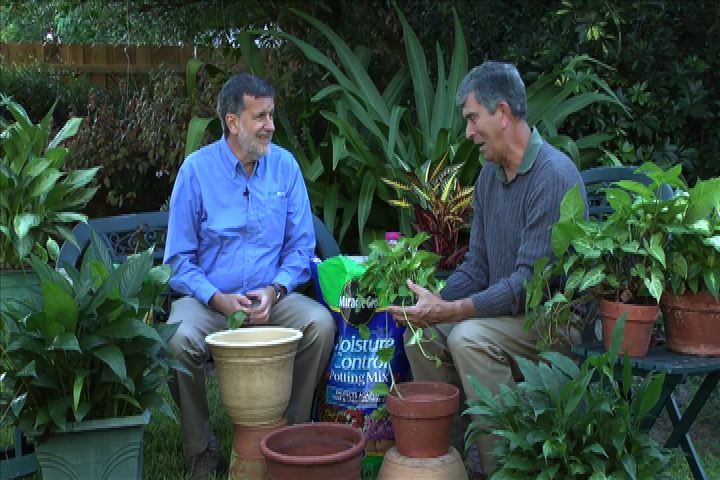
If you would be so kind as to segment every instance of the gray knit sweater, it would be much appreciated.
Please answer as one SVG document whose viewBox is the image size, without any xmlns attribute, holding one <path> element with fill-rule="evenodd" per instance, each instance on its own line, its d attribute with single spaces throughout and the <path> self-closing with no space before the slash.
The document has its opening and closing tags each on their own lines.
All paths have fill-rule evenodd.
<svg viewBox="0 0 720 480">
<path fill-rule="evenodd" d="M 497 178 L 498 165 L 488 162 L 483 168 L 475 185 L 473 202 L 474 208 L 469 250 L 464 261 L 449 278 L 441 293 L 442 299 L 451 300 L 471 297 L 478 317 L 482 318 L 522 314 L 525 308 L 525 292 L 523 281 L 531 278 L 535 261 L 544 256 L 551 256 L 550 238 L 552 225 L 558 220 L 560 204 L 565 193 L 576 184 L 580 184 L 582 196 L 586 198 L 584 185 L 577 169 L 569 157 L 544 141 L 533 165 L 527 172 L 519 174 L 507 184 Z"/>
</svg>

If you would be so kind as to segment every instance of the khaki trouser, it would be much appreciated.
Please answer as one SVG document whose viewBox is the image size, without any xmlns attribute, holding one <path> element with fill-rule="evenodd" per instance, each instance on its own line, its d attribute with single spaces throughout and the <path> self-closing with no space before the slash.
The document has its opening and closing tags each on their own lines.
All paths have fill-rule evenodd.
<svg viewBox="0 0 720 480">
<path fill-rule="evenodd" d="M 169 384 L 171 393 L 180 410 L 185 455 L 192 456 L 205 450 L 212 435 L 205 381 L 205 365 L 210 357 L 210 351 L 204 340 L 206 336 L 227 327 L 227 318 L 192 297 L 183 297 L 172 303 L 168 324 L 181 323 L 170 341 L 170 351 L 192 373 L 192 377 L 181 373 L 174 373 Z M 285 413 L 289 424 L 310 421 L 314 391 L 329 360 L 334 345 L 335 323 L 327 309 L 315 301 L 298 293 L 290 293 L 271 309 L 270 324 L 298 329 L 303 332 L 294 363 L 293 384 L 289 405 Z"/>
<path fill-rule="evenodd" d="M 429 343 L 424 343 L 423 347 L 428 353 L 437 355 L 442 361 L 441 367 L 437 368 L 434 362 L 426 359 L 416 346 L 409 346 L 405 348 L 414 379 L 419 380 L 447 382 L 460 387 L 462 391 L 460 413 L 466 408 L 465 400 L 478 398 L 466 376 L 471 375 L 496 395 L 501 384 L 515 385 L 514 374 L 519 373 L 512 356 L 522 356 L 535 360 L 539 359 L 536 347 L 537 333 L 534 329 L 529 332 L 524 329 L 525 316 L 509 316 L 493 318 L 471 319 L 456 323 L 436 325 L 437 338 Z M 493 466 L 492 452 L 494 440 L 493 436 L 481 436 L 477 443 L 484 473 L 488 473 Z M 464 431 L 469 422 L 468 419 L 458 417 L 453 430 L 453 443 L 456 448 L 462 448 Z M 405 333 L 407 341 L 409 334 L 409 328 Z"/>
</svg>

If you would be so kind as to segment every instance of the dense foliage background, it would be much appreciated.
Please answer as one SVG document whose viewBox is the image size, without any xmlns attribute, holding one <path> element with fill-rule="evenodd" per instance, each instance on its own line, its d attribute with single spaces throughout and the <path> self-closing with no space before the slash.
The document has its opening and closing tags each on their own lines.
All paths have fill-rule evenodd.
<svg viewBox="0 0 720 480">
<path fill-rule="evenodd" d="M 430 58 L 434 58 L 436 44 L 449 56 L 453 43 L 452 8 L 458 12 L 467 43 L 470 66 L 491 58 L 516 62 L 528 85 L 578 54 L 587 54 L 602 63 L 593 69 L 629 108 L 632 116 L 625 115 L 616 104 L 596 104 L 566 119 L 561 131 L 574 139 L 592 133 L 611 133 L 614 138 L 603 145 L 604 153 L 594 161 L 599 164 L 638 164 L 650 159 L 662 165 L 683 163 L 688 181 L 720 174 L 718 122 L 720 107 L 720 7 L 714 0 L 633 2 L 597 0 L 554 1 L 507 0 L 500 9 L 485 2 L 402 0 L 397 2 Z M 351 46 L 362 45 L 368 48 L 368 71 L 378 86 L 385 86 L 404 57 L 401 23 L 390 2 L 377 0 L 324 2 L 262 1 L 171 1 L 31 0 L 6 2 L 0 9 L 0 41 L 45 41 L 69 43 L 108 42 L 122 44 L 213 45 L 224 52 L 230 66 L 238 59 L 237 38 L 247 28 L 268 29 L 261 45 L 267 61 L 267 74 L 278 88 L 278 102 L 302 140 L 291 148 L 306 148 L 309 141 L 320 147 L 327 138 L 328 123 L 319 113 L 324 104 L 310 102 L 311 97 L 330 82 L 320 67 L 306 60 L 298 48 L 272 33 L 278 31 L 293 34 L 336 59 L 328 40 L 287 8 L 295 5 L 333 28 Z M 45 68 L 1 65 L 0 90 L 12 94 L 38 120 L 57 97 L 56 125 L 73 112 L 94 121 L 92 135 L 84 135 L 70 159 L 73 165 L 102 164 L 106 166 L 103 214 L 158 208 L 182 160 L 184 131 L 191 116 L 211 110 L 218 82 L 209 82 L 200 98 L 188 100 L 182 78 L 170 79 L 161 70 L 154 75 L 152 84 L 138 91 L 98 92 L 80 78 L 67 79 Z M 141 199 L 134 196 L 138 183 L 126 175 L 125 182 L 112 180 L 112 174 L 138 163 L 143 182 L 158 183 L 160 194 Z M 153 131 L 154 138 L 142 138 L 145 131 Z M 408 107 L 412 108 L 412 91 L 407 94 Z"/>
</svg>

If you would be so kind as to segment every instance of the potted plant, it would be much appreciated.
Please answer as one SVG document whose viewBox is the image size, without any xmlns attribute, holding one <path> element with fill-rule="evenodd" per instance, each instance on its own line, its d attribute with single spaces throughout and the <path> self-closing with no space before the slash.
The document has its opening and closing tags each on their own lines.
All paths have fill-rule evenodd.
<svg viewBox="0 0 720 480">
<path fill-rule="evenodd" d="M 170 274 L 169 266 L 154 266 L 150 249 L 130 256 L 116 268 L 101 239 L 92 232 L 91 246 L 86 253 L 80 270 L 68 265 L 64 275 L 52 269 L 38 257 L 32 255 L 29 262 L 40 281 L 39 291 L 32 292 L 30 300 L 3 313 L 0 352 L 2 420 L 18 427 L 35 440 L 37 459 L 45 479 L 60 478 L 142 478 L 142 427 L 149 421 L 149 408 L 160 408 L 172 415 L 170 408 L 160 393 L 171 368 L 184 370 L 177 361 L 166 356 L 167 342 L 177 327 L 164 324 L 149 324 L 150 313 L 160 305 Z"/>
<path fill-rule="evenodd" d="M 498 437 L 495 453 L 498 469 L 488 478 L 655 478 L 668 464 L 671 457 L 649 435 L 642 423 L 660 398 L 665 373 L 648 377 L 634 387 L 630 360 L 626 354 L 622 362 L 622 382 L 617 382 L 614 373 L 619 354 L 623 328 L 627 315 L 623 314 L 614 327 L 611 346 L 603 355 L 586 359 L 579 368 L 572 359 L 557 352 L 543 352 L 540 365 L 523 358 L 515 358 L 525 379 L 513 388 L 502 386 L 496 396 L 473 378 L 469 378 L 478 399 L 469 400 L 465 414 L 475 416 L 465 435 L 466 448 L 473 444 L 479 435 L 493 434 Z"/>
<path fill-rule="evenodd" d="M 676 196 L 666 215 L 662 219 L 661 227 L 667 235 L 668 240 L 664 246 L 667 258 L 666 290 L 661 299 L 668 349 L 687 354 L 720 355 L 720 304 L 717 299 L 720 288 L 720 177 L 704 180 L 699 180 L 693 188 L 686 189 L 687 193 Z"/>
<path fill-rule="evenodd" d="M 533 277 L 526 285 L 526 309 L 528 313 L 527 327 L 541 328 L 540 344 L 567 344 L 572 327 L 579 327 L 575 307 L 591 298 L 598 299 L 605 346 L 609 349 L 611 329 L 621 313 L 629 313 L 621 351 L 629 351 L 631 356 L 644 356 L 647 352 L 654 323 L 659 309 L 658 304 L 664 289 L 667 264 L 664 246 L 667 234 L 661 227 L 662 220 L 672 206 L 673 199 L 662 200 L 657 193 L 661 185 L 666 184 L 675 187 L 681 185 L 679 167 L 664 171 L 649 162 L 637 170 L 651 179 L 649 186 L 635 180 L 620 180 L 605 189 L 605 198 L 614 211 L 602 220 L 588 219 L 583 199 L 577 186 L 567 192 L 561 204 L 559 221 L 552 227 L 551 242 L 554 259 L 542 258 L 535 263 Z"/>
<path fill-rule="evenodd" d="M 387 409 L 390 416 L 398 452 L 403 456 L 417 458 L 431 458 L 448 454 L 450 443 L 450 434 L 454 417 L 459 407 L 459 390 L 455 385 L 439 382 L 411 382 L 396 384 L 391 371 L 389 385 L 380 382 L 373 387 L 373 392 L 386 396 Z M 437 287 L 434 275 L 439 255 L 419 249 L 430 236 L 422 231 L 410 238 L 401 238 L 394 246 L 382 241 L 372 242 L 364 274 L 359 278 L 359 291 L 376 294 L 379 305 L 395 304 L 410 305 L 414 303 L 413 295 L 407 286 L 407 280 L 435 291 Z M 423 345 L 434 338 L 435 329 L 427 329 L 408 321 L 407 326 L 411 333 L 405 345 L 418 347 L 425 357 L 439 363 L 440 359 L 426 351 Z M 389 365 L 394 352 L 394 347 L 380 349 L 377 356 Z M 361 335 L 368 335 L 360 328 Z"/>
<path fill-rule="evenodd" d="M 79 212 L 94 195 L 97 188 L 88 186 L 98 172 L 98 167 L 76 170 L 66 174 L 61 170 L 68 150 L 60 144 L 78 131 L 82 119 L 73 117 L 61 128 L 53 139 L 49 142 L 53 109 L 37 124 L 32 123 L 23 107 L 4 94 L 0 99 L 0 107 L 11 114 L 11 119 L 1 118 L 2 133 L 0 137 L 2 148 L 2 158 L 0 162 L 0 276 L 3 287 L 0 291 L 3 309 L 12 301 L 23 295 L 31 287 L 37 287 L 37 278 L 22 270 L 31 251 L 45 261 L 50 257 L 56 258 L 59 251 L 57 237 L 75 244 L 70 228 L 74 222 L 86 221 L 87 217 Z"/>
</svg>

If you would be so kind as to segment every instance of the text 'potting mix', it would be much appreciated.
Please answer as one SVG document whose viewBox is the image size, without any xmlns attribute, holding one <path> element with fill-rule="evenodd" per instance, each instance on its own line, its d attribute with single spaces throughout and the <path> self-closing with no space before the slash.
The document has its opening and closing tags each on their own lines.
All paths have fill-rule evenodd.
<svg viewBox="0 0 720 480">
<path fill-rule="evenodd" d="M 321 262 L 312 262 L 311 269 L 317 288 L 318 299 L 327 305 L 337 325 L 337 336 L 333 352 L 321 386 L 322 394 L 316 420 L 349 423 L 363 430 L 370 440 L 391 440 L 393 436 L 390 428 L 386 428 L 387 418 L 371 418 L 372 413 L 385 404 L 385 397 L 371 392 L 376 383 L 390 383 L 390 369 L 387 362 L 381 360 L 377 353 L 384 349 L 393 348 L 394 353 L 390 361 L 396 381 L 406 381 L 410 369 L 405 354 L 403 340 L 404 327 L 398 325 L 386 311 L 387 305 L 379 305 L 376 296 L 358 293 L 358 279 L 364 271 L 365 267 L 344 256 L 336 256 Z M 364 338 L 359 332 L 366 327 L 369 334 Z"/>
</svg>

